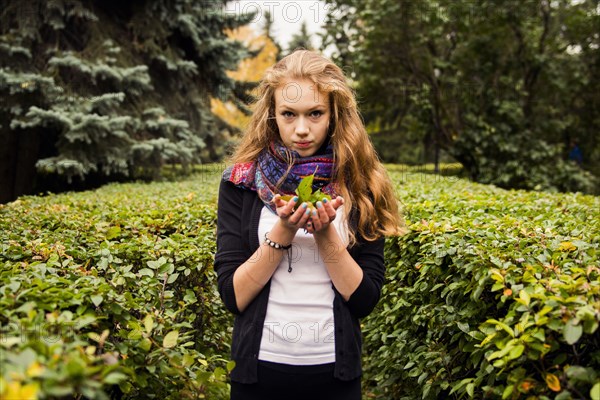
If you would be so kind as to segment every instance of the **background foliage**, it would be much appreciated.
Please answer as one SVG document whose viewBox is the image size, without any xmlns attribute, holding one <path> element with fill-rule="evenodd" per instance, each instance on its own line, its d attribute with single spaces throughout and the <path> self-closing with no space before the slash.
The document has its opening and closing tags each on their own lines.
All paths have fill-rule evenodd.
<svg viewBox="0 0 600 400">
<path fill-rule="evenodd" d="M 239 42 L 229 39 L 224 31 L 247 24 L 254 16 L 250 14 L 238 15 L 223 12 L 224 1 L 131 1 L 59 0 L 49 1 L 35 0 L 19 1 L 1 0 L 0 5 L 0 185 L 0 203 L 33 190 L 62 190 L 68 181 L 72 186 L 78 183 L 96 184 L 126 178 L 157 178 L 164 163 L 177 163 L 186 168 L 203 160 L 217 160 L 221 155 L 220 132 L 229 126 L 211 112 L 211 97 L 233 102 L 242 110 L 249 99 L 247 91 L 251 86 L 230 77 L 225 71 L 237 69 L 239 60 L 256 55 Z"/>
<path fill-rule="evenodd" d="M 215 250 L 215 191 L 218 175 L 207 170 L 192 180 L 176 183 L 147 185 L 143 184 L 109 185 L 95 192 L 24 198 L 0 208 L 0 307 L 3 311 L 0 317 L 0 390 L 2 399 L 21 398 L 28 390 L 37 394 L 34 398 L 75 398 L 80 394 L 90 399 L 123 398 L 196 399 L 204 395 L 210 399 L 226 397 L 225 372 L 233 366 L 227 362 L 231 320 L 218 299 L 215 276 L 212 267 Z"/>
<path fill-rule="evenodd" d="M 280 51 L 274 41 L 270 36 L 268 30 L 260 34 L 255 33 L 250 27 L 244 26 L 232 31 L 228 31 L 228 36 L 235 40 L 242 42 L 250 49 L 259 53 L 254 57 L 243 60 L 236 71 L 227 71 L 229 77 L 238 81 L 259 83 L 267 68 L 271 66 L 277 61 Z M 251 114 L 239 108 L 233 102 L 224 102 L 218 99 L 212 99 L 211 102 L 213 113 L 236 129 L 235 133 L 241 133 L 247 125 L 250 119 Z M 230 138 L 228 139 L 233 141 L 236 139 Z M 221 144 L 225 147 L 227 144 Z"/>
<path fill-rule="evenodd" d="M 230 12 L 227 0 L 126 2 L 88 0 L 18 1 L 1 0 L 0 21 L 0 202 L 8 202 L 21 194 L 93 187 L 108 182 L 139 178 L 158 179 L 163 165 L 178 164 L 185 174 L 194 163 L 222 160 L 247 122 L 252 89 L 265 68 L 284 54 L 273 36 L 271 14 L 265 13 L 259 33 L 252 33 L 249 24 L 254 14 Z M 321 48 L 327 50 L 352 79 L 369 131 L 383 161 L 396 163 L 461 162 L 469 179 L 506 188 L 600 194 L 599 95 L 600 13 L 595 0 L 459 1 L 326 0 L 323 6 L 325 22 Z M 310 48 L 313 42 L 305 24 L 299 26 L 286 51 L 299 46 Z M 582 164 L 567 160 L 576 140 L 582 153 Z"/>
<path fill-rule="evenodd" d="M 366 374 L 372 397 L 386 399 L 496 398 L 583 399 L 600 399 L 600 332 L 597 327 L 600 320 L 600 223 L 595 212 L 600 206 L 600 197 L 575 194 L 544 194 L 519 190 L 508 191 L 491 186 L 469 183 L 461 179 L 423 174 L 419 176 L 399 172 L 397 167 L 388 166 L 405 205 L 406 219 L 411 222 L 409 235 L 399 238 L 391 238 L 386 242 L 387 282 L 378 308 L 364 321 Z"/>
<path fill-rule="evenodd" d="M 335 49 L 334 58 L 351 71 L 356 82 L 362 110 L 381 156 L 388 162 L 430 162 L 451 157 L 462 164 L 472 180 L 502 187 L 557 191 L 579 191 L 598 194 L 600 170 L 600 106 L 600 90 L 596 77 L 600 72 L 600 12 L 595 1 L 466 1 L 326 0 L 335 12 L 328 15 L 324 45 Z M 571 142 L 578 138 L 584 161 L 582 169 L 566 161 Z"/>
<path fill-rule="evenodd" d="M 387 280 L 379 307 L 363 322 L 364 342 L 364 393 L 367 398 L 396 399 L 473 398 L 518 398 L 522 395 L 565 399 L 598 398 L 600 362 L 599 222 L 594 212 L 600 205 L 600 198 L 578 194 L 551 194 L 505 190 L 455 177 L 433 175 L 433 165 L 425 169 L 387 165 L 402 203 L 410 232 L 403 237 L 386 239 Z M 111 184 L 92 192 L 21 198 L 0 208 L 0 395 L 39 398 L 77 398 L 78 394 L 93 399 L 118 398 L 227 398 L 226 371 L 234 366 L 228 362 L 231 320 L 218 297 L 212 264 L 215 250 L 216 191 L 223 165 L 204 166 L 194 176 L 173 183 L 135 184 Z M 443 165 L 448 174 L 461 166 Z"/>
</svg>

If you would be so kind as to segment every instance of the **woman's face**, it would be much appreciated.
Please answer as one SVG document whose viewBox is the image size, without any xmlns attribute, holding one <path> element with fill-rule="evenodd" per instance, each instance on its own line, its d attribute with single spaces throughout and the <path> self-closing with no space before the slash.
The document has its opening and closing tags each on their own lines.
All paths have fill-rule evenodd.
<svg viewBox="0 0 600 400">
<path fill-rule="evenodd" d="M 276 121 L 281 139 L 288 148 L 296 151 L 303 157 L 312 156 L 326 140 L 330 118 L 330 109 L 328 95 L 318 91 L 316 86 L 311 80 L 289 80 L 275 90 L 275 107 Z"/>
</svg>

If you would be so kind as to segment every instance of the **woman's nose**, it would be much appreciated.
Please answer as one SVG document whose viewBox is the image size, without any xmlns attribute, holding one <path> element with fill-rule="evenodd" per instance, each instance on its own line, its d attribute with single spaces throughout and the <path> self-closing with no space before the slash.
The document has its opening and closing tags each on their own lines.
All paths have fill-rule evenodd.
<svg viewBox="0 0 600 400">
<path fill-rule="evenodd" d="M 308 125 L 304 119 L 305 118 L 299 118 L 296 126 L 295 131 L 297 134 L 307 134 L 309 131 Z"/>
</svg>

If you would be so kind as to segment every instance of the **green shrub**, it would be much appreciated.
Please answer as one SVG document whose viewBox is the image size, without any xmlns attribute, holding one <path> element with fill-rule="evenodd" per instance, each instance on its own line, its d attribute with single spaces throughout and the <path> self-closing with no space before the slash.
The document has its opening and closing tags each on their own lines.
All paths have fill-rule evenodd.
<svg viewBox="0 0 600 400">
<path fill-rule="evenodd" d="M 387 282 L 378 308 L 364 321 L 366 390 L 371 396 L 383 399 L 494 398 L 511 399 L 525 397 L 545 399 L 600 398 L 600 346 L 598 324 L 600 317 L 600 271 L 598 263 L 598 245 L 600 237 L 600 198 L 575 194 L 554 194 L 505 190 L 455 179 L 428 175 L 400 174 L 390 167 L 390 173 L 406 206 L 405 211 L 411 232 L 400 238 L 391 238 L 386 242 Z"/>
<path fill-rule="evenodd" d="M 105 399 L 111 397 L 180 399 L 206 397 L 211 399 L 228 398 L 226 372 L 232 365 L 222 355 L 228 355 L 230 318 L 218 298 L 212 265 L 215 249 L 215 207 L 219 168 L 207 169 L 186 182 L 175 183 L 110 185 L 93 192 L 24 198 L 0 207 L 0 303 L 1 315 L 0 360 L 0 393 L 7 398 L 76 398 Z"/>
<path fill-rule="evenodd" d="M 232 320 L 218 297 L 212 264 L 215 250 L 215 205 L 221 166 L 207 166 L 189 180 L 172 183 L 110 185 L 91 192 L 23 198 L 0 208 L 0 395 L 4 398 L 107 398 L 228 399 L 227 372 L 234 365 L 228 361 Z M 598 392 L 600 296 L 598 264 L 599 221 L 594 211 L 599 209 L 599 198 L 577 194 L 554 194 L 503 190 L 448 176 L 431 175 L 429 169 L 386 166 L 397 187 L 411 230 L 406 236 L 386 240 L 387 280 L 379 307 L 364 322 L 364 390 L 367 398 L 393 399 L 474 398 L 587 398 Z M 441 167 L 446 174 L 460 172 L 456 165 Z"/>
</svg>

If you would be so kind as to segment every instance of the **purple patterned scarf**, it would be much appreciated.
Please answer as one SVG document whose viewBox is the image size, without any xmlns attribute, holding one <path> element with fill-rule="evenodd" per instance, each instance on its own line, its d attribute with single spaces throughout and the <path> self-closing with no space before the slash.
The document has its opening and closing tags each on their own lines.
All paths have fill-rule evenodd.
<svg viewBox="0 0 600 400">
<path fill-rule="evenodd" d="M 302 157 L 295 151 L 287 149 L 281 142 L 277 141 L 271 143 L 269 147 L 261 152 L 255 162 L 238 163 L 226 168 L 221 179 L 233 182 L 236 186 L 256 191 L 263 202 L 275 214 L 276 208 L 272 201 L 274 194 L 289 195 L 294 195 L 296 189 L 302 178 L 315 173 L 313 184 L 313 192 L 318 189 L 334 198 L 338 194 L 336 182 L 330 181 L 334 167 L 333 146 L 330 142 L 322 154 L 317 153 L 308 157 Z M 288 168 L 286 151 L 291 152 L 294 160 L 292 168 L 278 188 L 277 183 L 284 174 Z"/>
</svg>

